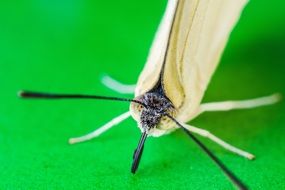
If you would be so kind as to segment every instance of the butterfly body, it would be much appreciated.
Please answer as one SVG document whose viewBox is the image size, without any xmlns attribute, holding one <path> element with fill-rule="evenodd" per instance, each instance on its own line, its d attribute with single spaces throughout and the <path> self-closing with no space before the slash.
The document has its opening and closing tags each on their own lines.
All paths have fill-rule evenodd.
<svg viewBox="0 0 285 190">
<path fill-rule="evenodd" d="M 163 84 L 160 78 L 154 88 L 147 92 L 135 98 L 136 101 L 142 102 L 145 106 L 139 105 L 141 104 L 131 103 L 130 108 L 133 118 L 140 124 L 138 125 L 142 132 L 147 131 L 148 136 L 160 136 L 164 134 L 168 133 L 172 130 L 175 125 L 166 115 L 168 114 L 175 117 L 176 110 L 175 107 L 171 101 L 166 95 L 163 88 Z"/>
</svg>

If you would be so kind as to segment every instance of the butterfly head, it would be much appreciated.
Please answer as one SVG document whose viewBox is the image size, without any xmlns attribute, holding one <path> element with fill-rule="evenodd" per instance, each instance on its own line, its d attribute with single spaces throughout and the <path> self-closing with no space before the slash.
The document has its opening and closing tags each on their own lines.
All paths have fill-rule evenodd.
<svg viewBox="0 0 285 190">
<path fill-rule="evenodd" d="M 136 100 L 143 103 L 143 105 L 135 103 L 131 103 L 131 113 L 135 120 L 137 120 L 142 131 L 146 131 L 150 136 L 154 132 L 158 130 L 161 130 L 168 126 L 171 121 L 166 115 L 167 114 L 174 116 L 175 114 L 175 109 L 171 101 L 165 96 L 158 93 L 153 92 L 149 92 L 135 98 L 135 100 Z"/>
</svg>

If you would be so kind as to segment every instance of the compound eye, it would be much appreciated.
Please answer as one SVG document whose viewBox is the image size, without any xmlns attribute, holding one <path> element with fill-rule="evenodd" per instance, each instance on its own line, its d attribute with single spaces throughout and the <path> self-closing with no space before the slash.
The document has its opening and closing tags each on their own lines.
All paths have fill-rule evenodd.
<svg viewBox="0 0 285 190">
<path fill-rule="evenodd" d="M 136 108 L 138 112 L 142 112 L 143 108 L 143 106 L 139 104 L 138 105 L 137 103 Z"/>
</svg>

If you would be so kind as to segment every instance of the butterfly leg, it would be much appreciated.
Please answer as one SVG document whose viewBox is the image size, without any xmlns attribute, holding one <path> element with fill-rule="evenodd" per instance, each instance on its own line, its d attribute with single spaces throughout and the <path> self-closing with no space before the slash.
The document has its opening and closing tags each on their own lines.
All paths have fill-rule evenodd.
<svg viewBox="0 0 285 190">
<path fill-rule="evenodd" d="M 211 133 L 209 131 L 192 126 L 187 124 L 183 124 L 184 127 L 188 130 L 192 132 L 200 135 L 211 140 L 224 148 L 229 151 L 234 153 L 251 160 L 254 159 L 255 156 L 252 154 L 242 150 L 229 144 Z"/>
<path fill-rule="evenodd" d="M 108 75 L 104 75 L 101 79 L 101 81 L 104 85 L 110 89 L 122 94 L 133 94 L 135 90 L 136 85 L 132 85 L 124 84 L 114 79 Z"/>
<path fill-rule="evenodd" d="M 110 121 L 106 123 L 106 124 L 92 132 L 89 133 L 85 135 L 80 137 L 70 138 L 69 141 L 70 144 L 73 144 L 90 140 L 96 137 L 97 137 L 108 130 L 121 122 L 131 116 L 129 111 L 127 112 L 122 114 L 114 118 Z"/>
<path fill-rule="evenodd" d="M 273 94 L 273 95 L 257 98 L 253 99 L 237 101 L 229 101 L 217 102 L 213 102 L 201 104 L 199 114 L 204 113 L 202 112 L 219 111 L 227 111 L 235 109 L 248 109 L 262 106 L 269 105 L 276 103 L 281 100 L 281 95 L 279 94 Z"/>
</svg>

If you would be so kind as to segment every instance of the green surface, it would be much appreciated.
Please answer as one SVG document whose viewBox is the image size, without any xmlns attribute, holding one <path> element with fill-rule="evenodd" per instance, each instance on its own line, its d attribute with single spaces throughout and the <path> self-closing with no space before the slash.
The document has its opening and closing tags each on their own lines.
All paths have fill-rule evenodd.
<svg viewBox="0 0 285 190">
<path fill-rule="evenodd" d="M 17 90 L 24 89 L 53 92 L 97 94 L 117 96 L 123 96 L 108 89 L 100 83 L 100 78 L 104 72 L 125 83 L 135 83 L 145 61 L 154 34 L 165 6 L 166 0 L 124 1 L 50 0 L 31 0 L 27 1 L 0 1 L 0 8 L 0 172 L 0 189 L 133 189 L 232 189 L 232 185 L 204 154 L 181 131 L 159 138 L 150 138 L 146 143 L 145 152 L 138 172 L 134 177 L 130 172 L 133 151 L 137 144 L 140 133 L 133 120 L 129 119 L 100 137 L 92 141 L 72 146 L 67 143 L 68 138 L 84 134 L 95 129 L 110 119 L 128 109 L 128 103 L 96 101 L 41 101 L 21 100 L 16 97 Z M 268 1 L 264 0 L 252 0 L 246 8 L 240 21 L 233 33 L 222 60 L 205 96 L 204 101 L 252 98 L 278 92 L 285 94 L 285 4 L 283 0 Z M 254 161 L 249 161 L 228 152 L 205 139 L 200 138 L 218 157 L 252 189 L 285 189 L 285 106 L 284 101 L 279 104 L 256 109 L 204 114 L 190 123 L 209 130 L 230 143 L 254 153 L 258 158 Z"/>
</svg>

